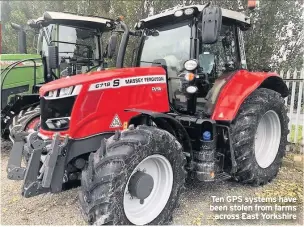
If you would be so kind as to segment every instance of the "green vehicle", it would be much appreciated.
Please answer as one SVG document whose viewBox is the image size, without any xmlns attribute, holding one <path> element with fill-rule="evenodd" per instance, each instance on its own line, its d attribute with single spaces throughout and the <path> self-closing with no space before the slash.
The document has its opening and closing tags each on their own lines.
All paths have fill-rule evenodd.
<svg viewBox="0 0 304 227">
<path fill-rule="evenodd" d="M 43 80 L 43 69 L 41 61 L 41 56 L 38 54 L 27 54 L 26 43 L 26 29 L 22 26 L 12 23 L 11 25 L 13 29 L 17 31 L 18 35 L 18 53 L 14 54 L 2 54 L 1 57 L 1 115 L 1 129 L 2 135 L 7 136 L 7 125 L 10 124 L 11 120 L 15 113 L 17 113 L 19 109 L 26 105 L 26 103 L 31 103 L 31 97 L 27 95 L 23 99 L 19 99 L 18 94 L 30 94 L 35 92 L 33 89 L 37 83 L 41 83 Z"/>
<path fill-rule="evenodd" d="M 21 54 L 5 54 L 1 55 L 1 102 L 2 106 L 1 111 L 1 131 L 2 137 L 7 138 L 13 126 L 20 125 L 24 131 L 39 127 L 39 89 L 43 84 L 62 77 L 72 76 L 77 74 L 88 73 L 97 70 L 103 70 L 107 65 L 104 60 L 104 57 L 111 58 L 117 50 L 110 44 L 116 42 L 117 36 L 115 32 L 111 35 L 115 27 L 115 21 L 107 18 L 81 16 L 68 13 L 50 12 L 45 12 L 43 16 L 35 20 L 28 21 L 28 26 L 37 33 L 37 54 L 26 54 L 26 39 L 25 30 L 19 25 L 13 24 L 13 26 L 18 32 L 18 50 Z M 58 59 L 50 59 L 48 53 L 53 51 L 58 52 Z M 27 119 L 32 119 L 33 115 L 37 116 L 34 121 L 27 122 Z M 111 34 L 109 44 L 107 43 L 109 35 Z"/>
</svg>

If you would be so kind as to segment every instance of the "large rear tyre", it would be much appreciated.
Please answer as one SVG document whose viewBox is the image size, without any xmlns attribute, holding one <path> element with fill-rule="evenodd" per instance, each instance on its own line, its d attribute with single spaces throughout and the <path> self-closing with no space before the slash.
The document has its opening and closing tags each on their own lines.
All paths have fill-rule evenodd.
<svg viewBox="0 0 304 227">
<path fill-rule="evenodd" d="M 12 123 L 9 127 L 10 134 L 13 138 L 14 136 L 15 130 L 11 130 L 16 126 L 18 126 L 16 131 L 24 131 L 29 133 L 38 130 L 40 126 L 40 107 L 39 105 L 37 106 L 32 106 L 25 110 L 21 110 L 20 113 L 13 118 Z M 24 152 L 23 155 L 26 164 L 27 164 L 31 155 L 30 153 Z"/>
<path fill-rule="evenodd" d="M 158 225 L 168 224 L 172 219 L 172 215 L 173 211 L 177 205 L 178 199 L 184 187 L 186 173 L 184 168 L 186 161 L 182 147 L 178 141 L 169 133 L 155 127 L 139 126 L 135 129 L 129 129 L 122 132 L 121 134 L 118 132 L 105 142 L 101 142 L 101 147 L 97 152 L 90 154 L 88 165 L 82 173 L 81 186 L 81 190 L 79 196 L 82 212 L 89 224 L 100 225 L 104 224 L 111 225 L 143 225 L 147 224 Z"/>
<path fill-rule="evenodd" d="M 37 106 L 32 106 L 25 110 L 21 110 L 18 115 L 16 115 L 13 119 L 11 125 L 9 126 L 9 130 L 10 132 L 12 128 L 17 125 L 21 125 L 21 129 L 19 130 L 26 131 L 32 130 L 37 131 L 40 125 L 40 107 L 39 105 Z"/>
<path fill-rule="evenodd" d="M 234 149 L 237 166 L 237 171 L 235 176 L 236 180 L 257 186 L 265 184 L 269 182 L 276 177 L 282 162 L 282 159 L 285 154 L 286 144 L 287 146 L 288 124 L 289 120 L 287 114 L 287 110 L 284 104 L 284 100 L 279 93 L 272 90 L 262 88 L 255 91 L 247 98 L 240 108 L 238 115 L 231 125 L 232 143 Z"/>
</svg>

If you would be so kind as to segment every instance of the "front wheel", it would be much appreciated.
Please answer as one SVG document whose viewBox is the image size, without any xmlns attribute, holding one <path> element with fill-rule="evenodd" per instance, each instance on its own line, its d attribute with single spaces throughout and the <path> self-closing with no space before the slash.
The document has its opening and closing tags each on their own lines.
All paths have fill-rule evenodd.
<svg viewBox="0 0 304 227">
<path fill-rule="evenodd" d="M 274 179 L 278 172 L 281 165 L 283 156 L 284 156 L 287 143 L 288 123 L 287 111 L 283 99 L 280 94 L 272 90 L 261 88 L 253 92 L 245 101 L 240 108 L 239 112 L 231 127 L 232 137 L 232 141 L 236 159 L 237 167 L 237 171 L 235 176 L 238 181 L 255 185 L 262 185 L 267 183 Z"/>
<path fill-rule="evenodd" d="M 182 147 L 178 141 L 169 133 L 155 127 L 139 126 L 135 129 L 130 129 L 117 134 L 106 141 L 106 143 L 102 142 L 101 148 L 96 152 L 90 155 L 88 164 L 86 168 L 83 172 L 81 181 L 82 185 L 79 197 L 82 211 L 89 223 L 96 225 L 106 224 L 117 225 L 145 225 L 147 224 L 158 225 L 168 224 L 172 219 L 172 214 L 177 204 L 178 199 L 183 188 L 186 174 L 184 168 L 186 161 Z"/>
</svg>

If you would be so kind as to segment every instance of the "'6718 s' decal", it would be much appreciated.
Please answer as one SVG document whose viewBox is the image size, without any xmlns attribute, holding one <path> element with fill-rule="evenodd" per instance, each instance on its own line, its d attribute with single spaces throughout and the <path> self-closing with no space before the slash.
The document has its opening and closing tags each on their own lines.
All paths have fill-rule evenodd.
<svg viewBox="0 0 304 227">
<path fill-rule="evenodd" d="M 166 76 L 164 75 L 154 75 L 152 76 L 140 76 L 127 78 L 119 79 L 114 79 L 112 80 L 95 83 L 90 85 L 89 90 L 90 91 L 106 89 L 117 88 L 127 86 L 132 86 L 148 84 L 153 84 L 166 83 Z"/>
</svg>

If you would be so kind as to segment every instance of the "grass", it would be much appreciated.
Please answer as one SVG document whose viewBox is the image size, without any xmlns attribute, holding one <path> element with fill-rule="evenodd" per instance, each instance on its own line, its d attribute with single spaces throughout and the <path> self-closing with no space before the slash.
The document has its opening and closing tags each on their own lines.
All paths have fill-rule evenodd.
<svg viewBox="0 0 304 227">
<path fill-rule="evenodd" d="M 303 127 L 304 126 L 300 125 L 298 127 L 298 133 L 295 143 L 301 143 L 301 142 L 303 138 L 302 137 L 302 133 Z M 290 135 L 290 141 L 294 141 L 295 135 L 296 125 L 293 124 L 291 128 Z"/>
</svg>

